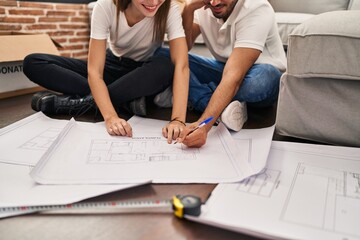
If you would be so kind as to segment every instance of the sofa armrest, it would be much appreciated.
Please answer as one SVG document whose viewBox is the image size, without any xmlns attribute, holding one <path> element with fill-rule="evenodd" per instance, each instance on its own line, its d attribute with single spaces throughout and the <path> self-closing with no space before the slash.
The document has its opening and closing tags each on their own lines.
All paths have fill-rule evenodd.
<svg viewBox="0 0 360 240">
<path fill-rule="evenodd" d="M 350 0 L 349 6 L 348 10 L 360 10 L 360 0 Z"/>
<path fill-rule="evenodd" d="M 317 15 L 296 27 L 289 37 L 287 64 L 287 69 L 281 78 L 276 120 L 276 132 L 280 135 L 288 136 L 331 144 L 360 147 L 360 96 L 360 28 L 359 21 L 360 11 L 353 11 L 339 11 L 329 12 Z"/>
</svg>

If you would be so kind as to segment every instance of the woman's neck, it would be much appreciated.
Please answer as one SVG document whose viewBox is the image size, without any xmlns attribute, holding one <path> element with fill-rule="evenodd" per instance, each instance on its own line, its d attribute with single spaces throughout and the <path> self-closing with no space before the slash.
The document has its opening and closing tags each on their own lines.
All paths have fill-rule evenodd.
<svg viewBox="0 0 360 240">
<path fill-rule="evenodd" d="M 135 24 L 139 22 L 145 18 L 145 16 L 139 11 L 130 3 L 124 12 L 129 28 L 130 27 L 134 26 Z"/>
</svg>

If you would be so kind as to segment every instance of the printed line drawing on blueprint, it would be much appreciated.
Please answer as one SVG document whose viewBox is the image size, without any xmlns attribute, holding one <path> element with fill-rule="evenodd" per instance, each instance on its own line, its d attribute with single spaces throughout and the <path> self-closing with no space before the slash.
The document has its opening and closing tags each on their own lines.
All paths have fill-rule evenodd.
<svg viewBox="0 0 360 240">
<path fill-rule="evenodd" d="M 303 163 L 299 163 L 281 215 L 281 220 L 286 222 L 299 224 L 332 232 L 349 234 L 359 237 L 357 228 L 358 224 L 348 224 L 349 222 L 360 223 L 360 174 L 352 172 L 314 166 Z M 298 209 L 302 209 L 303 214 L 299 214 Z M 311 219 L 306 213 L 316 213 L 311 215 Z M 301 194 L 302 198 L 299 197 Z"/>
<path fill-rule="evenodd" d="M 263 171 L 240 182 L 237 188 L 237 190 L 243 192 L 251 194 L 254 194 L 258 196 L 266 197 L 270 198 L 271 197 L 273 192 L 277 187 L 279 183 L 279 178 L 281 171 L 277 170 L 273 170 L 265 167 Z"/>
<path fill-rule="evenodd" d="M 40 112 L 36 113 L 0 129 L 0 162 L 8 163 L 12 164 L 29 165 L 35 166 L 49 147 L 53 144 L 62 130 L 68 122 L 68 120 L 52 119 Z"/>
<path fill-rule="evenodd" d="M 57 128 L 49 128 L 33 138 L 23 144 L 18 147 L 22 149 L 33 150 L 43 150 L 41 151 L 48 149 L 50 146 L 54 141 L 61 131 L 63 129 Z"/>
<path fill-rule="evenodd" d="M 95 139 L 91 141 L 91 146 L 89 152 L 88 163 L 107 163 L 111 164 L 124 163 L 148 162 L 190 160 L 196 160 L 199 149 L 188 149 L 184 150 L 184 146 L 179 144 L 175 149 L 174 146 L 168 144 L 163 138 L 157 137 L 142 137 L 140 138 L 134 138 L 130 141 L 120 141 Z"/>
</svg>

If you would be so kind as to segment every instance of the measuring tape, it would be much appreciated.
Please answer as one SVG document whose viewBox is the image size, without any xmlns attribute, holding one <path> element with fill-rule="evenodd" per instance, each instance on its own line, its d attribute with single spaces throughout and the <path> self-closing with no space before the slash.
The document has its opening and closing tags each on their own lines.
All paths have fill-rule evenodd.
<svg viewBox="0 0 360 240">
<path fill-rule="evenodd" d="M 186 215 L 199 216 L 201 212 L 201 199 L 198 197 L 190 195 L 176 195 L 170 200 L 142 201 L 119 201 L 97 202 L 84 202 L 62 205 L 52 205 L 30 206 L 10 207 L 0 208 L 0 213 L 20 213 L 24 214 L 36 212 L 61 212 L 65 213 L 87 212 L 90 210 L 100 211 L 107 210 L 119 212 L 145 212 L 150 210 L 153 211 L 164 211 L 173 212 L 176 217 L 182 218 Z"/>
</svg>

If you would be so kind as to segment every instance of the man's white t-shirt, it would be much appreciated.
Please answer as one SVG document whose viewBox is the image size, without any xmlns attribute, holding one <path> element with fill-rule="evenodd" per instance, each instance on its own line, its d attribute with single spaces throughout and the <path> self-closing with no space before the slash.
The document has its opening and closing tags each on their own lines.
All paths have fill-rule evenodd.
<svg viewBox="0 0 360 240">
<path fill-rule="evenodd" d="M 278 31 L 273 9 L 267 0 L 238 0 L 236 6 L 226 22 L 220 19 L 214 17 L 210 9 L 205 10 L 202 8 L 195 11 L 194 18 L 194 22 L 199 24 L 202 35 L 205 43 L 214 57 L 219 61 L 226 62 L 234 48 L 241 47 L 258 49 L 262 52 L 256 62 L 270 64 L 276 67 L 281 71 L 285 71 L 286 67 L 286 57 Z"/>
<path fill-rule="evenodd" d="M 108 39 L 109 43 L 109 47 L 115 56 L 121 57 L 122 56 L 138 61 L 143 61 L 152 56 L 157 48 L 161 46 L 161 42 L 154 43 L 153 40 L 154 18 L 145 18 L 131 27 L 128 24 L 124 12 L 120 12 L 119 18 L 118 33 L 116 37 L 116 7 L 112 0 L 98 0 L 92 12 L 91 29 L 90 37 L 94 39 Z M 172 1 L 167 20 L 166 31 L 169 41 L 180 37 L 185 37 L 179 5 Z"/>
</svg>

